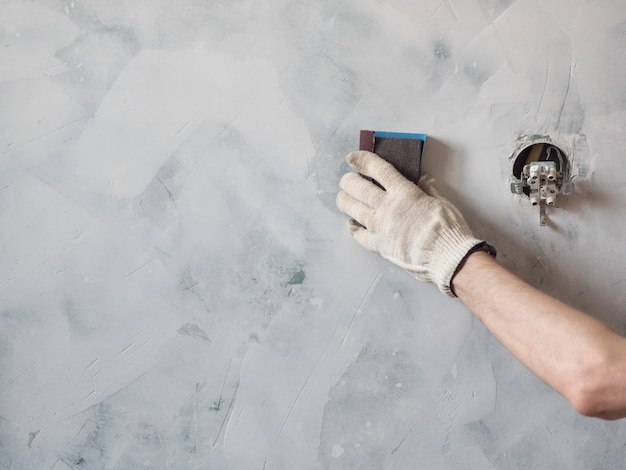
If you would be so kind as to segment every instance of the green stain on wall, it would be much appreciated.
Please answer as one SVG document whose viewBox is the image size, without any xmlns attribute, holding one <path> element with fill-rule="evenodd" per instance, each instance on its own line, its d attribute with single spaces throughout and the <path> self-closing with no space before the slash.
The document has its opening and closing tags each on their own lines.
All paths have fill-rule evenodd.
<svg viewBox="0 0 626 470">
<path fill-rule="evenodd" d="M 303 283 L 306 276 L 305 277 L 305 273 L 300 267 L 291 277 L 289 281 L 288 280 L 288 285 L 299 285 Z"/>
</svg>

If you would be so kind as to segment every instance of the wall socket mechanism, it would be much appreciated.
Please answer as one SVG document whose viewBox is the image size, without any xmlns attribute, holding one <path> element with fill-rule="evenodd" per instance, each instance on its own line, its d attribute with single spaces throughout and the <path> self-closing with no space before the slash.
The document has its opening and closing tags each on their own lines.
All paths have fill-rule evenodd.
<svg viewBox="0 0 626 470">
<path fill-rule="evenodd" d="M 514 160 L 513 169 L 513 174 L 511 178 L 511 193 L 527 197 L 531 205 L 539 207 L 540 215 L 540 226 L 546 226 L 546 207 L 556 205 L 557 195 L 570 195 L 574 193 L 574 186 L 570 179 L 570 167 L 568 158 L 560 148 L 548 142 L 532 144 L 522 149 Z"/>
</svg>

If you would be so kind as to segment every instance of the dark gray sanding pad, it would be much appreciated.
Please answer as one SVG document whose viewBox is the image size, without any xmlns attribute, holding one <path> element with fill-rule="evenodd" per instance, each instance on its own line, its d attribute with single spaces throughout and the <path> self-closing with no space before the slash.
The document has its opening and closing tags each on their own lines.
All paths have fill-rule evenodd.
<svg viewBox="0 0 626 470">
<path fill-rule="evenodd" d="M 375 153 L 389 162 L 405 177 L 417 184 L 421 175 L 421 163 L 424 143 L 426 136 L 423 134 L 414 134 L 396 133 L 362 130 L 360 134 L 360 142 L 359 149 L 369 151 Z"/>
</svg>

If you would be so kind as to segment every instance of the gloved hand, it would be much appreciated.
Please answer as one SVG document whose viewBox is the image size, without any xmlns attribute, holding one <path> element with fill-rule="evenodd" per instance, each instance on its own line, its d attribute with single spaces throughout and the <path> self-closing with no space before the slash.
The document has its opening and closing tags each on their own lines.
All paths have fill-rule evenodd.
<svg viewBox="0 0 626 470">
<path fill-rule="evenodd" d="M 418 186 L 405 178 L 388 162 L 371 152 L 360 151 L 350 153 L 346 158 L 348 162 L 358 173 L 347 173 L 342 177 L 336 203 L 340 211 L 352 217 L 349 227 L 356 240 L 368 250 L 378 252 L 386 259 L 406 270 L 417 279 L 428 282 L 434 282 L 442 292 L 451 297 L 455 296 L 451 288 L 451 281 L 457 270 L 469 254 L 475 251 L 484 250 L 495 256 L 495 250 L 484 242 L 474 237 L 460 212 L 447 200 L 439 195 L 435 187 L 433 178 L 425 173 L 421 178 Z M 375 179 L 385 190 L 362 176 Z"/>
</svg>

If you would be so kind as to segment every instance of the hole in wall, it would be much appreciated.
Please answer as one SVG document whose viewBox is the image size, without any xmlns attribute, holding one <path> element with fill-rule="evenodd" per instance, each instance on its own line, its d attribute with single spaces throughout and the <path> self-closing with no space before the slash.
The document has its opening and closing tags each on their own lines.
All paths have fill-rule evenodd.
<svg viewBox="0 0 626 470">
<path fill-rule="evenodd" d="M 559 175 L 563 175 L 566 179 L 569 174 L 569 162 L 567 154 L 560 148 L 551 143 L 543 142 L 545 143 L 534 143 L 520 150 L 513 164 L 513 176 L 521 180 L 524 167 L 532 162 L 536 162 L 551 161 L 555 163 L 556 167 L 556 171 Z M 527 196 L 531 193 L 527 185 L 522 190 Z M 553 182 L 556 178 L 556 175 L 548 175 L 548 179 Z"/>
</svg>

